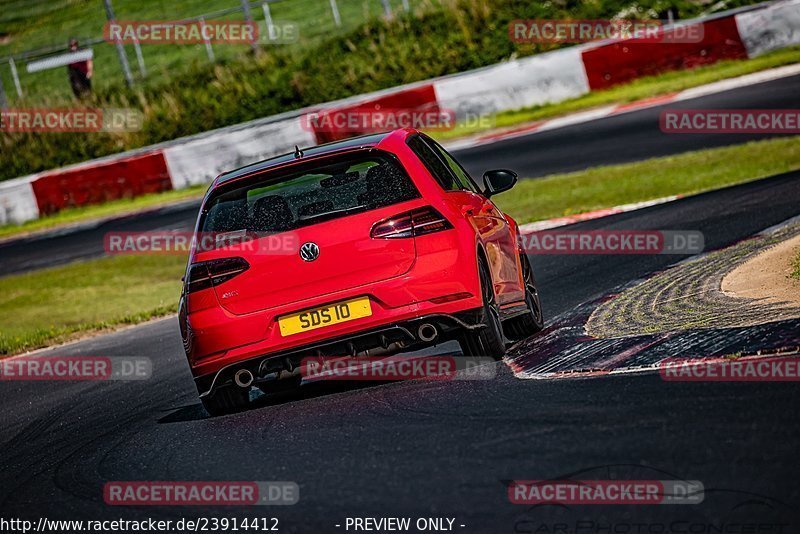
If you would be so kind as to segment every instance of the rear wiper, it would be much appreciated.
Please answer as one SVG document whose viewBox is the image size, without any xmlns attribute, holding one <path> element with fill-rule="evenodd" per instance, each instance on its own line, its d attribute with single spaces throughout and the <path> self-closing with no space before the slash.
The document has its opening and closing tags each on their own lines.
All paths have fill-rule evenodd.
<svg viewBox="0 0 800 534">
<path fill-rule="evenodd" d="M 339 215 L 346 215 L 362 211 L 365 211 L 371 208 L 371 205 L 361 205 L 357 206 L 330 211 L 303 217 L 300 217 L 299 220 L 304 222 Z"/>
</svg>

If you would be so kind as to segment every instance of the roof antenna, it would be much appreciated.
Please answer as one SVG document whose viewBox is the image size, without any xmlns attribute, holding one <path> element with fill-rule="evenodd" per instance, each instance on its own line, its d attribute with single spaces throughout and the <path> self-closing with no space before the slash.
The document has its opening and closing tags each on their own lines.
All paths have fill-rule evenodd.
<svg viewBox="0 0 800 534">
<path fill-rule="evenodd" d="M 303 157 L 304 153 L 299 147 L 299 146 L 296 145 L 295 147 L 294 158 L 297 159 Z"/>
</svg>

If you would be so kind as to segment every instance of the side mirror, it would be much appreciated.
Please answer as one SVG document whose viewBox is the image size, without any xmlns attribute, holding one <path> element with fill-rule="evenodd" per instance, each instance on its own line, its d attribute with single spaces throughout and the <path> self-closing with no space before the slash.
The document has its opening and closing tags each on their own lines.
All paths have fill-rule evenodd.
<svg viewBox="0 0 800 534">
<path fill-rule="evenodd" d="M 501 169 L 499 170 L 490 170 L 485 172 L 483 176 L 485 191 L 484 193 L 486 197 L 490 197 L 498 193 L 506 191 L 512 188 L 517 181 L 517 175 L 515 172 L 508 170 Z"/>
</svg>

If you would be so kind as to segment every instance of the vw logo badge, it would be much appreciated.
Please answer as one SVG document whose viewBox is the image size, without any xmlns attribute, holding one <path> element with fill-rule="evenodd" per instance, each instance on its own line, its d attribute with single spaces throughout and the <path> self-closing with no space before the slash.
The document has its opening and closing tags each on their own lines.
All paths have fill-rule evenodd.
<svg viewBox="0 0 800 534">
<path fill-rule="evenodd" d="M 316 260 L 319 256 L 320 250 L 317 244 L 312 242 L 307 242 L 300 247 L 299 255 L 303 260 L 308 262 Z"/>
</svg>

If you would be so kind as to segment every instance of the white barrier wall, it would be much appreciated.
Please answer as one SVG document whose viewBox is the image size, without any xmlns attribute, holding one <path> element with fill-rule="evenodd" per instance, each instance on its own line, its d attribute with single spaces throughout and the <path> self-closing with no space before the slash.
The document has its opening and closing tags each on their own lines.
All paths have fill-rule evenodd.
<svg viewBox="0 0 800 534">
<path fill-rule="evenodd" d="M 581 56 L 582 47 L 572 47 L 503 63 L 483 69 L 434 81 L 434 87 L 440 108 L 455 110 L 457 118 L 493 113 L 561 101 L 580 96 L 589 92 L 589 86 Z"/>
<path fill-rule="evenodd" d="M 164 154 L 174 190 L 198 184 L 209 183 L 219 174 L 257 161 L 292 151 L 296 145 L 303 147 L 309 147 L 317 144 L 313 132 L 302 129 L 300 117 L 286 120 L 234 130 L 226 130 L 210 136 L 165 148 Z"/>
<path fill-rule="evenodd" d="M 800 0 L 791 0 L 771 5 L 763 9 L 742 13 L 735 16 L 736 23 L 742 40 L 747 50 L 749 57 L 754 57 L 770 51 L 800 44 Z"/>
<path fill-rule="evenodd" d="M 38 175 L 31 175 L 6 181 L 0 181 L 0 225 L 9 223 L 20 224 L 26 221 L 36 219 L 40 216 L 38 206 L 31 183 Z"/>
</svg>

